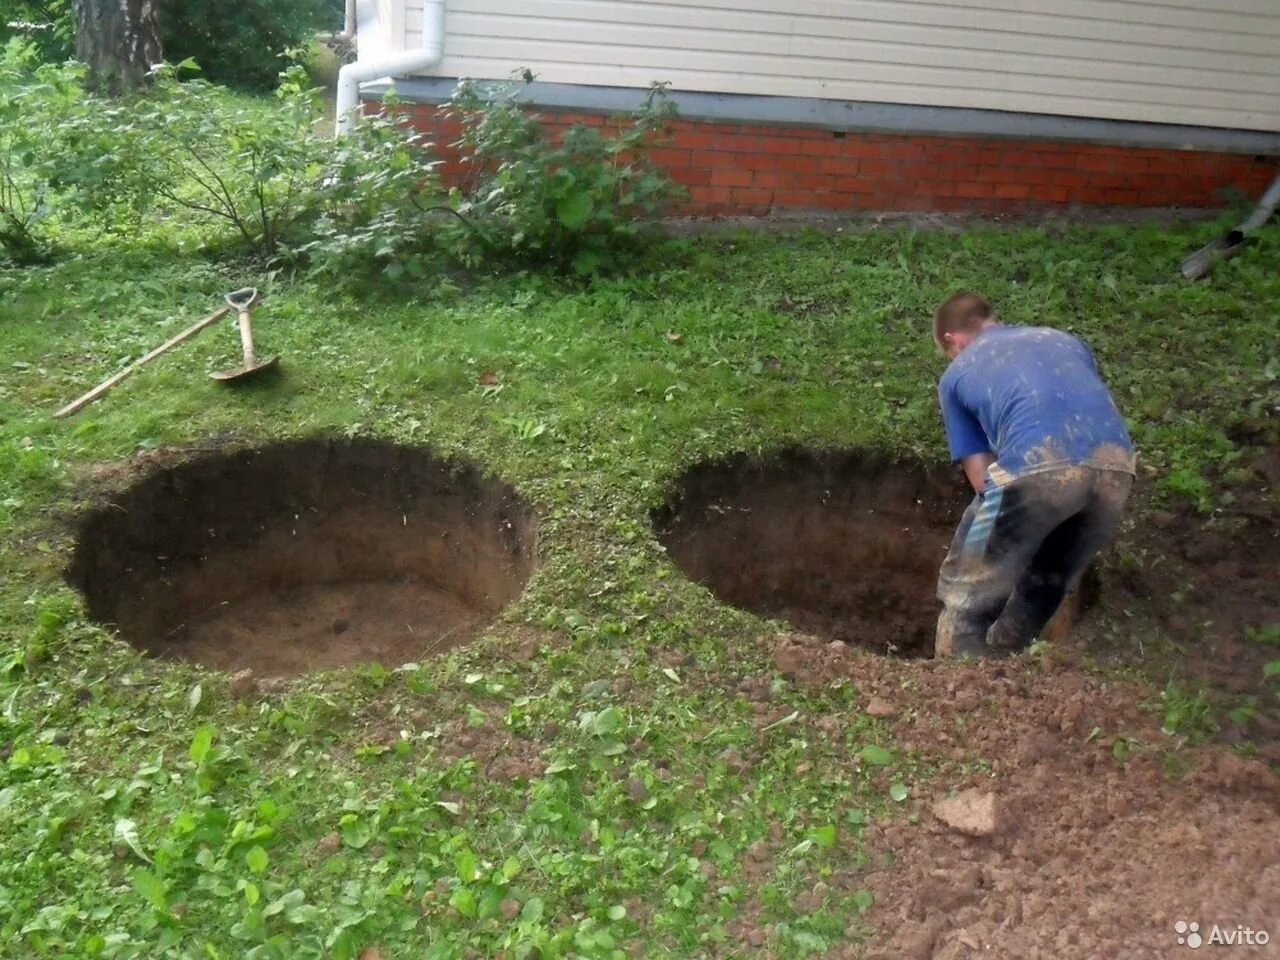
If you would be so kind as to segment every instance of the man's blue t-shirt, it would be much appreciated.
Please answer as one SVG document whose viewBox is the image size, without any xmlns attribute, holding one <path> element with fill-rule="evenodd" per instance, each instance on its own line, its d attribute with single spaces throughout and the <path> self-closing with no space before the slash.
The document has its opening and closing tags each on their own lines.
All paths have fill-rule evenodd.
<svg viewBox="0 0 1280 960">
<path fill-rule="evenodd" d="M 997 487 L 1027 475 L 1077 464 L 1134 473 L 1134 453 L 1124 422 L 1098 373 L 1091 351 L 1079 340 L 1066 332 L 1041 327 L 995 326 L 983 330 L 952 362 L 939 383 L 939 398 L 952 458 L 957 461 L 974 454 L 991 453 L 997 458 L 987 474 Z"/>
</svg>

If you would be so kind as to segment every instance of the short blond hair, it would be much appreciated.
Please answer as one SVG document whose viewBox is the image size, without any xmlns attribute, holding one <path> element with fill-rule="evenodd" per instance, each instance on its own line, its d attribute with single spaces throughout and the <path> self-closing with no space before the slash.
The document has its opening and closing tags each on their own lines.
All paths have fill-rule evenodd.
<svg viewBox="0 0 1280 960">
<path fill-rule="evenodd" d="M 933 334 L 935 342 L 941 346 L 944 342 L 944 335 L 949 333 L 974 331 L 985 322 L 994 318 L 994 312 L 990 303 L 978 293 L 963 291 L 952 295 L 938 307 L 935 313 L 933 323 Z"/>
</svg>

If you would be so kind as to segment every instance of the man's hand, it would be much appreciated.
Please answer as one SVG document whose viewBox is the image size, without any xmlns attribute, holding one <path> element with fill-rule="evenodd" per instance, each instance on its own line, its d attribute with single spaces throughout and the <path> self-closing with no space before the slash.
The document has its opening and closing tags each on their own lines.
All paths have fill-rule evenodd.
<svg viewBox="0 0 1280 960">
<path fill-rule="evenodd" d="M 981 493 L 985 486 L 987 468 L 996 461 L 996 457 L 988 452 L 974 454 L 963 458 L 961 462 L 964 472 L 975 492 Z"/>
</svg>

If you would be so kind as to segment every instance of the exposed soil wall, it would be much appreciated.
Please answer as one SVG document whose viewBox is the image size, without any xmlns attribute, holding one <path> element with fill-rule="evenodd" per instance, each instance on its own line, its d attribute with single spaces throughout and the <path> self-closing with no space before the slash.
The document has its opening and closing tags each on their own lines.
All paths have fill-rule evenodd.
<svg viewBox="0 0 1280 960">
<path fill-rule="evenodd" d="M 535 525 L 531 511 L 506 484 L 485 479 L 476 467 L 441 460 L 425 450 L 372 441 L 307 440 L 199 457 L 146 475 L 90 512 L 82 522 L 68 579 L 83 593 L 91 618 L 117 627 L 122 636 L 148 653 L 276 676 L 371 660 L 393 665 L 461 644 L 522 591 L 534 565 Z"/>
</svg>

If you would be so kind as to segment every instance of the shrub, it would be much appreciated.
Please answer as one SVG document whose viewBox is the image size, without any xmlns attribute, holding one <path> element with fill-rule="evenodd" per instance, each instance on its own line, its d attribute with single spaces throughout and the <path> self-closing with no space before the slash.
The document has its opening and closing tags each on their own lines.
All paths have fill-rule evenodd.
<svg viewBox="0 0 1280 960">
<path fill-rule="evenodd" d="M 159 27 L 164 54 L 171 63 L 194 59 L 208 80 L 234 88 L 269 91 L 276 85 L 280 73 L 289 66 L 289 50 L 305 45 L 317 31 L 336 27 L 341 21 L 343 6 L 341 0 L 168 0 L 159 7 Z"/>
<path fill-rule="evenodd" d="M 50 253 L 50 242 L 41 229 L 53 210 L 50 159 L 58 154 L 62 122 L 70 112 L 81 109 L 82 71 L 72 64 L 40 65 L 37 46 L 19 38 L 11 38 L 0 51 L 0 257 L 22 263 L 40 261 Z"/>
<path fill-rule="evenodd" d="M 386 118 L 361 122 L 352 137 L 337 143 L 317 130 L 323 108 L 317 91 L 305 87 L 301 67 L 287 71 L 274 105 L 231 94 L 203 80 L 180 82 L 176 66 L 155 69 L 151 89 L 129 100 L 104 101 L 70 127 L 67 135 L 72 144 L 61 172 L 64 183 L 75 186 L 89 210 L 116 219 L 126 210 L 138 215 L 167 210 L 231 227 L 247 250 L 263 256 L 286 259 L 315 248 L 315 230 L 323 223 L 325 232 L 359 230 L 393 208 L 412 209 L 412 194 L 425 174 L 416 138 Z"/>
<path fill-rule="evenodd" d="M 0 45 L 6 44 L 13 38 L 28 40 L 41 62 L 63 62 L 73 56 L 75 23 L 70 0 L 6 0 L 0 19 Z"/>
<path fill-rule="evenodd" d="M 473 167 L 465 191 L 454 192 L 452 205 L 463 221 L 444 225 L 441 233 L 454 255 L 470 265 L 495 254 L 536 260 L 589 275 L 618 262 L 634 245 L 648 221 L 660 213 L 681 190 L 648 161 L 648 153 L 676 113 L 663 85 L 653 84 L 639 110 L 618 120 L 615 135 L 607 136 L 600 129 L 577 124 L 556 141 L 547 135 L 538 115 L 529 111 L 518 82 L 488 90 L 467 79 L 459 83 L 450 101 L 448 114 L 462 123 L 463 135 L 458 145 Z M 524 71 L 524 83 L 532 82 L 532 75 Z"/>
</svg>

